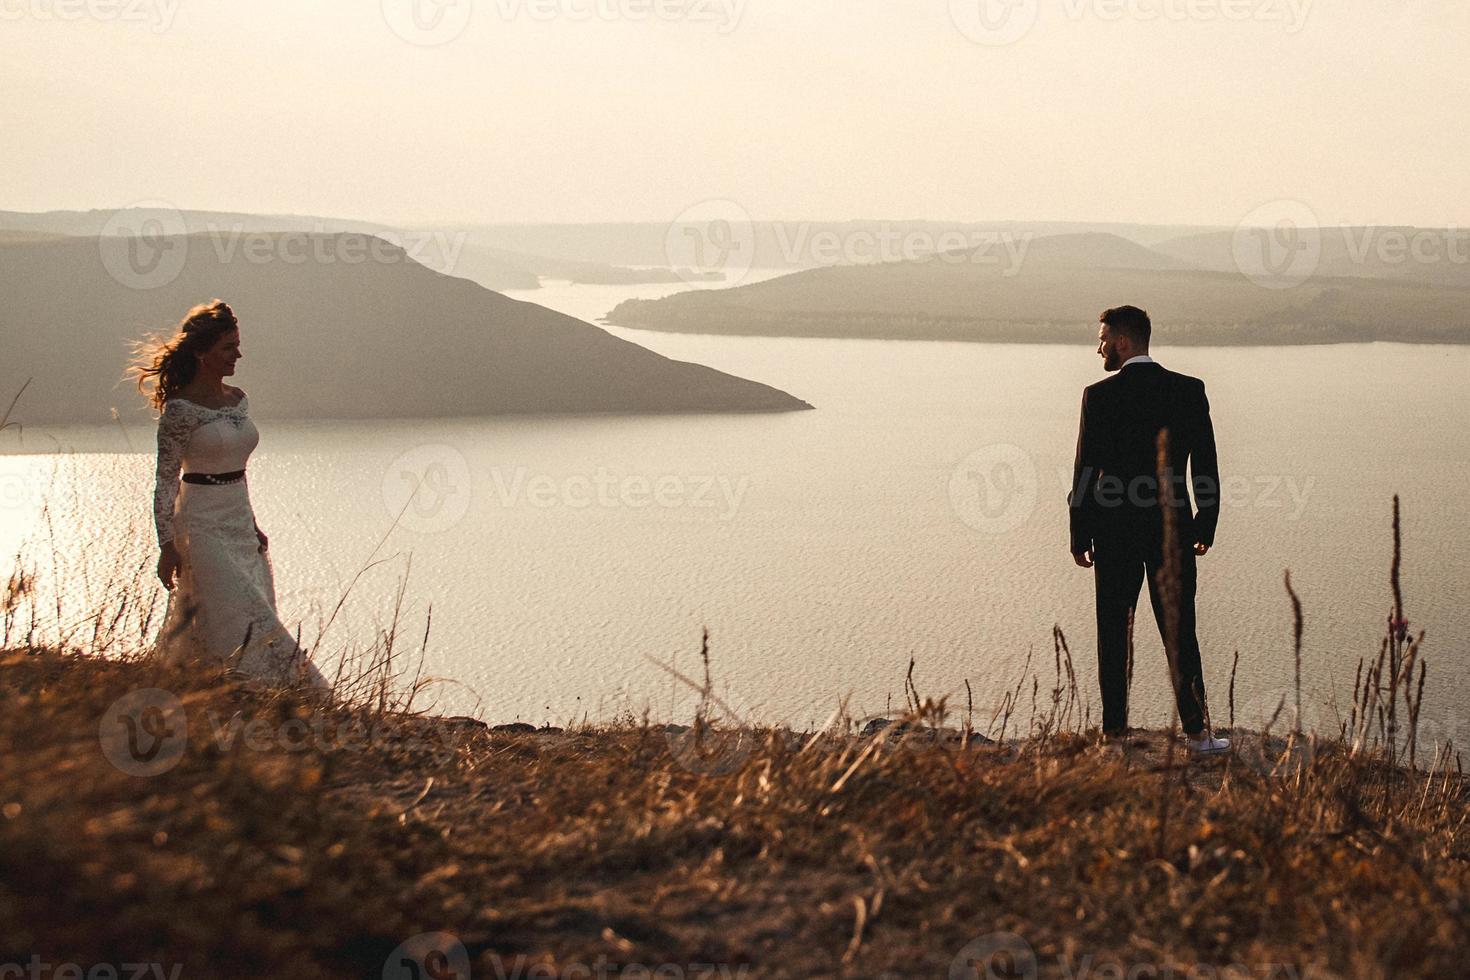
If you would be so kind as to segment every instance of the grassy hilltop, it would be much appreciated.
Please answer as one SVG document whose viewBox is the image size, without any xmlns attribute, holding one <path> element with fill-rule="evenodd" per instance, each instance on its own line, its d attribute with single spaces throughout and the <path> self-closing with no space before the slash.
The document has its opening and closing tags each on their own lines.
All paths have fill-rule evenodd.
<svg viewBox="0 0 1470 980">
<path fill-rule="evenodd" d="M 421 715 L 411 705 L 423 682 L 397 683 L 391 642 L 331 699 L 258 691 L 205 670 L 168 668 L 131 656 L 94 657 L 85 643 L 109 635 L 101 616 L 74 632 L 85 651 L 57 652 L 26 642 L 30 579 L 10 581 L 0 675 L 0 962 L 155 963 L 188 976 L 361 977 L 476 977 L 937 977 L 1006 976 L 1460 977 L 1470 938 L 1470 834 L 1465 827 L 1467 786 L 1449 747 L 1425 759 L 1414 739 L 1424 674 L 1419 638 L 1392 628 L 1377 659 L 1361 666 L 1354 713 L 1339 733 L 1302 736 L 1283 721 L 1264 735 L 1213 722 L 1236 740 L 1229 756 L 1192 761 L 1168 732 L 1138 732 L 1124 744 L 1104 744 L 1086 732 L 1066 638 L 1057 630 L 1055 677 L 1022 677 L 985 725 L 910 692 L 907 715 L 859 733 L 839 714 L 819 733 L 730 726 L 708 682 L 692 728 L 636 720 L 558 731 Z"/>
</svg>

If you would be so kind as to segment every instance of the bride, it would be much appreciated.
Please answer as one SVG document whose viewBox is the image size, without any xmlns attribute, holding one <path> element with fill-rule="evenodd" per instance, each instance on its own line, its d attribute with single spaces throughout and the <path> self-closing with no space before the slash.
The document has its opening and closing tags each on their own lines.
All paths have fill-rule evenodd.
<svg viewBox="0 0 1470 980">
<path fill-rule="evenodd" d="M 277 616 L 273 575 L 266 536 L 255 521 L 245 478 L 246 462 L 260 440 L 243 390 L 224 384 L 241 357 L 239 325 L 228 304 L 218 300 L 191 308 L 172 337 L 140 343 L 135 371 L 139 388 L 159 412 L 154 513 L 160 551 L 157 572 L 170 597 L 156 652 L 166 662 L 202 661 L 216 663 L 244 677 L 274 686 L 329 686 Z"/>
</svg>

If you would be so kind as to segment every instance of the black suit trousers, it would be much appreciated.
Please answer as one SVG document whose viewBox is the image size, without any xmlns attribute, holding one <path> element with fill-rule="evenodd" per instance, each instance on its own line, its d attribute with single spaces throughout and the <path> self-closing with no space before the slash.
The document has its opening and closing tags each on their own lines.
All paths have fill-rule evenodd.
<svg viewBox="0 0 1470 980">
<path fill-rule="evenodd" d="M 1120 732 L 1127 728 L 1129 687 L 1128 668 L 1128 616 L 1135 607 L 1146 576 L 1156 624 L 1167 648 L 1167 622 L 1160 578 L 1163 569 L 1162 548 L 1157 544 L 1111 546 L 1101 541 L 1094 550 L 1099 673 L 1103 710 L 1103 731 Z M 1205 728 L 1205 691 L 1195 613 L 1197 566 L 1192 544 L 1179 547 L 1179 616 L 1173 682 L 1181 724 L 1186 733 L 1197 734 Z"/>
</svg>

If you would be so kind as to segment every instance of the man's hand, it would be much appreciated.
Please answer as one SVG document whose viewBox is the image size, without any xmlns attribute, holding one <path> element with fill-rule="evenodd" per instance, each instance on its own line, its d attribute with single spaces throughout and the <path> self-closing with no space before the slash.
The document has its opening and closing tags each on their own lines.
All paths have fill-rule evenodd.
<svg viewBox="0 0 1470 980">
<path fill-rule="evenodd" d="M 1079 567 L 1086 568 L 1091 568 L 1094 564 L 1094 557 L 1092 549 L 1087 550 L 1073 555 L 1074 561 Z"/>
<path fill-rule="evenodd" d="M 1194 546 L 1194 551 L 1197 556 L 1205 556 L 1209 551 L 1211 546 L 1198 542 L 1196 542 Z"/>
<path fill-rule="evenodd" d="M 178 550 L 172 541 L 162 544 L 160 556 L 157 567 L 157 576 L 166 589 L 173 590 L 181 564 L 181 560 Z"/>
</svg>

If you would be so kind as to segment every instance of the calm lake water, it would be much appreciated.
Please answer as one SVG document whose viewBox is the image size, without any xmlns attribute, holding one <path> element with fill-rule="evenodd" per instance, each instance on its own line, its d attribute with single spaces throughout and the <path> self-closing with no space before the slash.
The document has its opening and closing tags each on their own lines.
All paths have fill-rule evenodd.
<svg viewBox="0 0 1470 980">
<path fill-rule="evenodd" d="M 781 387 L 815 404 L 817 411 L 771 416 L 605 417 L 266 423 L 251 475 L 259 522 L 270 533 L 283 615 L 312 640 L 344 594 L 348 596 L 322 647 L 368 642 L 391 619 L 391 601 L 406 573 L 400 643 L 417 651 L 432 604 L 425 672 L 453 681 L 436 689 L 440 709 L 557 725 L 629 712 L 687 721 L 696 698 L 659 664 L 698 676 L 701 630 L 709 628 L 712 670 L 720 696 L 750 718 L 819 725 L 844 696 L 858 717 L 901 705 L 910 657 L 919 693 L 965 709 L 968 679 L 980 728 L 1033 654 L 1045 702 L 1054 676 L 1052 625 L 1063 627 L 1097 720 L 1092 578 L 1067 555 L 1065 500 L 1082 388 L 1102 375 L 1084 329 L 1077 348 L 691 336 L 615 330 L 649 348 Z M 1291 611 L 1282 576 L 1288 568 L 1305 607 L 1304 694 L 1310 721 L 1333 728 L 1349 707 L 1359 658 L 1376 655 L 1390 601 L 1391 495 L 1403 497 L 1404 593 L 1412 628 L 1427 630 L 1426 726 L 1432 739 L 1470 735 L 1470 526 L 1465 398 L 1470 348 L 1370 345 L 1303 348 L 1155 350 L 1163 364 L 1208 380 L 1227 494 L 1216 549 L 1201 561 L 1199 614 L 1212 709 L 1224 718 L 1233 656 L 1238 652 L 1237 719 L 1259 723 L 1292 691 Z M 54 556 L 70 591 L 94 601 L 111 587 L 106 570 L 151 563 L 151 430 L 29 427 L 0 460 L 0 548 L 13 555 L 22 544 L 43 575 Z M 1138 643 L 1134 723 L 1168 723 L 1166 661 L 1144 595 Z M 556 287 L 522 297 L 593 320 L 624 297 L 662 295 L 675 287 Z"/>
</svg>

